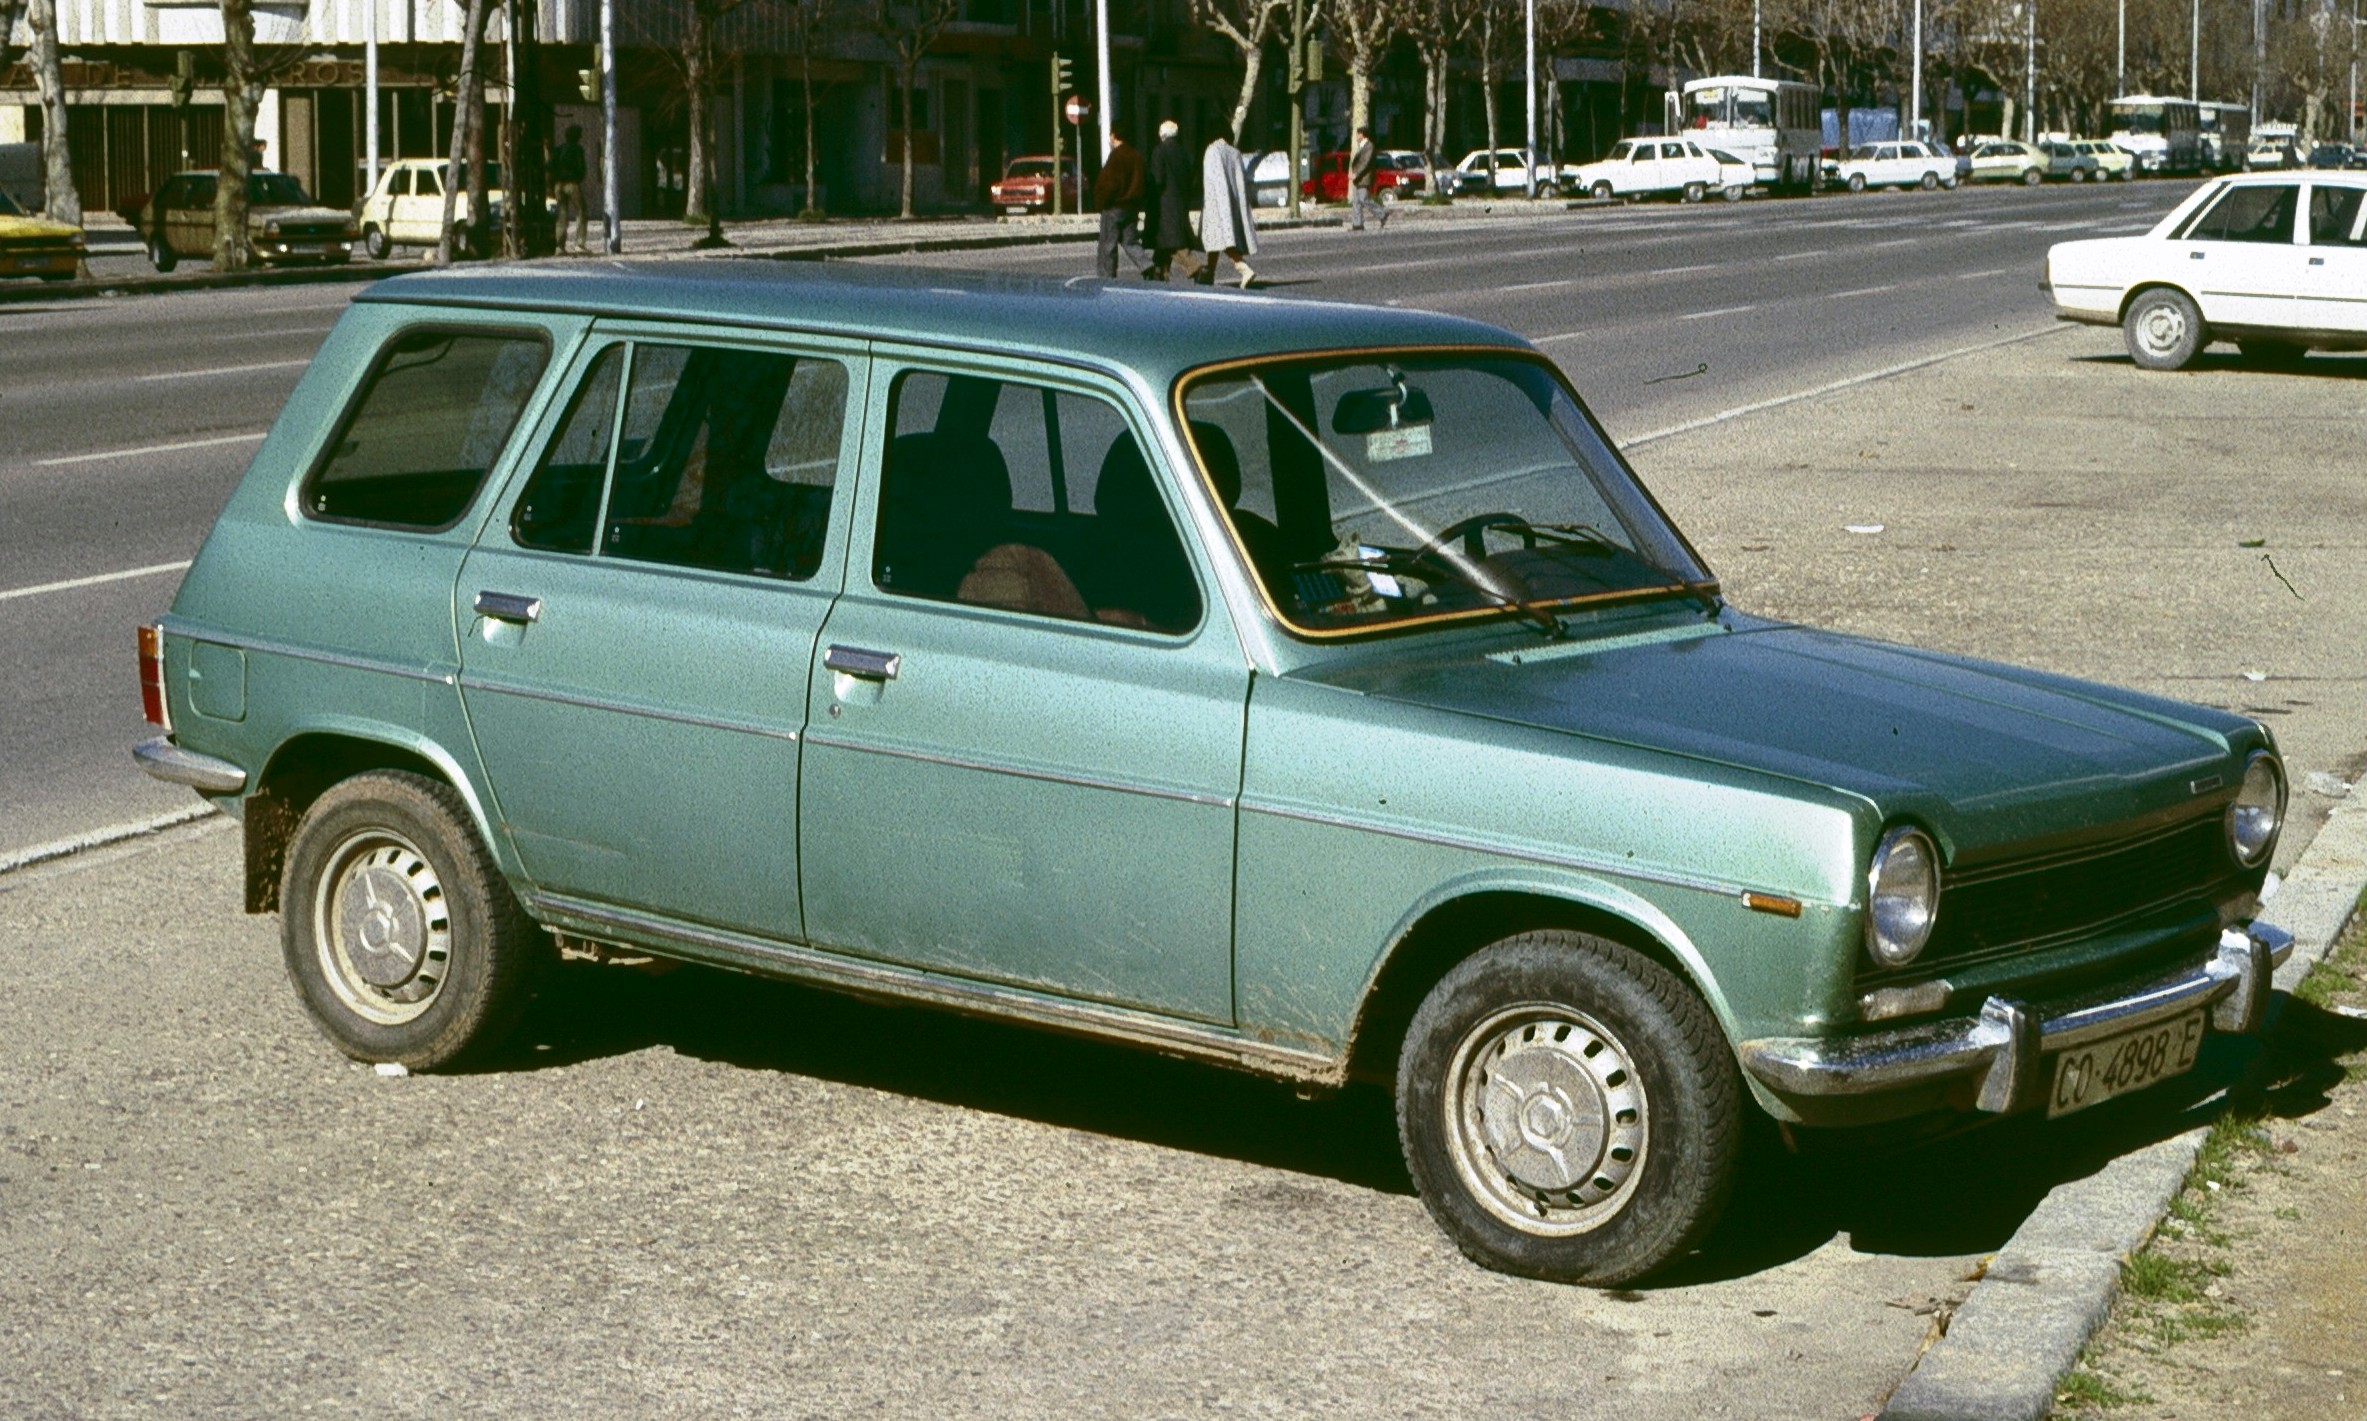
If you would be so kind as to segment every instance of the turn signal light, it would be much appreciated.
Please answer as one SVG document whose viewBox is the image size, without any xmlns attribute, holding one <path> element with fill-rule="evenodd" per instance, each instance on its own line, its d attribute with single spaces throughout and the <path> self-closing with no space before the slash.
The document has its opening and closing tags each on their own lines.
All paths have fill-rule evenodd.
<svg viewBox="0 0 2367 1421">
<path fill-rule="evenodd" d="M 170 727 L 165 691 L 163 647 L 160 628 L 155 625 L 143 625 L 138 628 L 138 651 L 140 688 L 144 720 L 167 731 Z"/>
</svg>

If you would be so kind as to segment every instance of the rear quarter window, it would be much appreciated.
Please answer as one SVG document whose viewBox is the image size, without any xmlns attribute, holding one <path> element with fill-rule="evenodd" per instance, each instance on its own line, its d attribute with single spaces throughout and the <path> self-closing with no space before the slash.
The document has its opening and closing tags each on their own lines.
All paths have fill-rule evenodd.
<svg viewBox="0 0 2367 1421">
<path fill-rule="evenodd" d="M 413 328 L 397 334 L 381 350 L 372 371 L 302 491 L 301 504 L 311 518 L 425 531 L 450 528 L 470 506 L 507 443 L 548 362 L 548 342 L 541 332 Z"/>
</svg>

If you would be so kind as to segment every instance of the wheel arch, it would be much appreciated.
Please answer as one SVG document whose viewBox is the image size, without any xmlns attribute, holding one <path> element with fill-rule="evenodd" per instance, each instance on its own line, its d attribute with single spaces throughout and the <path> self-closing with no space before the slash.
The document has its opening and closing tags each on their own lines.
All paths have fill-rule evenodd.
<svg viewBox="0 0 2367 1421">
<path fill-rule="evenodd" d="M 2195 305 L 2198 311 L 2202 308 L 2196 295 L 2175 281 L 2156 279 L 2141 282 L 2133 286 L 2122 295 L 2115 314 L 2116 323 L 2125 322 L 2129 311 L 2139 298 L 2148 292 L 2158 290 L 2173 291 Z"/>
<path fill-rule="evenodd" d="M 494 832 L 485 800 L 469 775 L 441 745 L 394 727 L 374 726 L 314 726 L 290 735 L 273 750 L 243 803 L 245 906 L 248 913 L 269 913 L 279 909 L 280 883 L 288 845 L 303 814 L 329 788 L 356 775 L 378 770 L 406 771 L 450 785 L 466 804 L 474 829 L 500 864 L 504 843 Z"/>
<path fill-rule="evenodd" d="M 1389 940 L 1359 1001 L 1346 1053 L 1349 1078 L 1392 1080 L 1403 1036 L 1423 998 L 1448 971 L 1485 945 L 1519 933 L 1554 928 L 1582 931 L 1614 941 L 1671 971 L 1705 1002 L 1730 1042 L 1735 1036 L 1732 1011 L 1710 968 L 1689 936 L 1661 910 L 1640 896 L 1603 882 L 1574 883 L 1554 877 L 1489 873 L 1444 884 L 1409 910 Z"/>
</svg>

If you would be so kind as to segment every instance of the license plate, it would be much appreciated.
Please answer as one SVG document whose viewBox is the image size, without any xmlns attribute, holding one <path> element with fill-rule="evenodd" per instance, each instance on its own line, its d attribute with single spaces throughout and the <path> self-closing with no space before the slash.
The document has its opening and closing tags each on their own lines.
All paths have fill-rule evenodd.
<svg viewBox="0 0 2367 1421">
<path fill-rule="evenodd" d="M 1005 210 L 1008 214 L 1017 215 L 1026 215 L 1030 209 L 1025 205 L 1012 205 L 1006 206 Z"/>
<path fill-rule="evenodd" d="M 2078 1111 L 2188 1071 L 2194 1064 L 2204 1032 L 2202 1011 L 2198 1009 L 2174 1020 L 2109 1038 L 2062 1054 L 2057 1061 L 2046 1115 L 2051 1118 Z"/>
</svg>

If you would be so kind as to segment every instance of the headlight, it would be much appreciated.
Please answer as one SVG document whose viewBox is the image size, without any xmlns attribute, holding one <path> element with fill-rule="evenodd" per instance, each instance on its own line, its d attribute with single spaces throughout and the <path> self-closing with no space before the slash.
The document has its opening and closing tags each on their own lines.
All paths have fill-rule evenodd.
<svg viewBox="0 0 2367 1421">
<path fill-rule="evenodd" d="M 1886 832 L 1872 856 L 1867 875 L 1866 946 L 1876 962 L 1885 967 L 1902 967 L 1912 961 L 1927 943 L 1935 923 L 1940 894 L 1939 857 L 1931 840 L 1917 828 L 1901 827 Z"/>
<path fill-rule="evenodd" d="M 280 235 L 281 228 L 280 223 L 277 219 L 271 219 L 266 221 L 264 228 L 265 235 L 269 237 L 276 237 Z"/>
<path fill-rule="evenodd" d="M 2226 829 L 2230 852 L 2239 864 L 2248 867 L 2257 866 L 2271 851 L 2281 826 L 2285 792 L 2281 771 L 2273 754 L 2258 750 L 2249 758 L 2238 793 L 2226 812 Z"/>
</svg>

